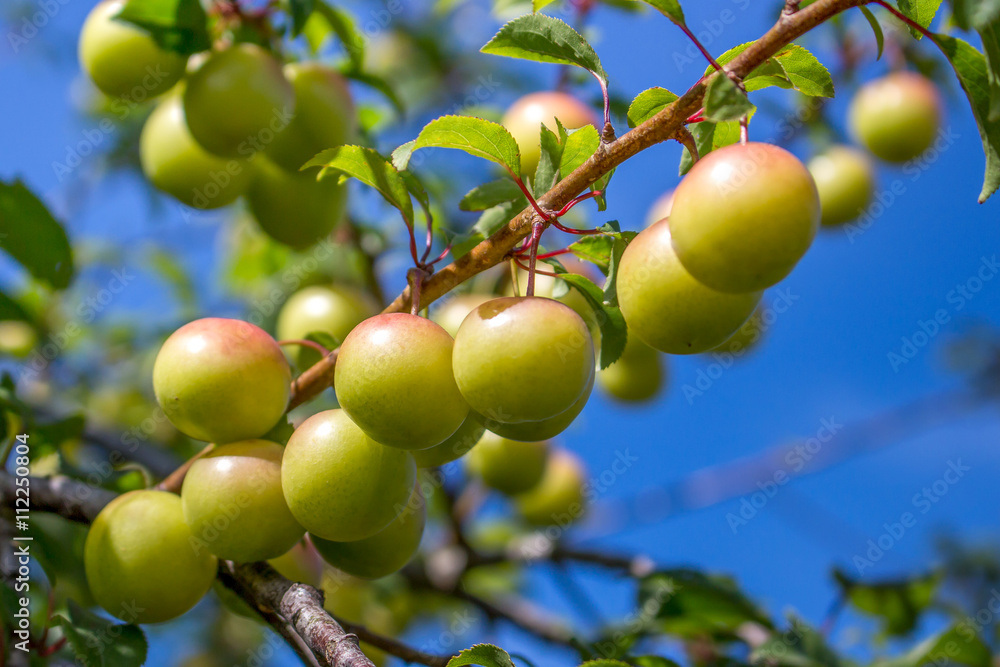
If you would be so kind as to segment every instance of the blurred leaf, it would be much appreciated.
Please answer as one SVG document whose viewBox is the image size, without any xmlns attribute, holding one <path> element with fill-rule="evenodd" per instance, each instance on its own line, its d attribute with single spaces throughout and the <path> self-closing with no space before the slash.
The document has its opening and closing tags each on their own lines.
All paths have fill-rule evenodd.
<svg viewBox="0 0 1000 667">
<path fill-rule="evenodd" d="M 637 667 L 680 667 L 677 663 L 672 660 L 658 656 L 640 656 L 632 659 L 632 661 Z"/>
<path fill-rule="evenodd" d="M 984 183 L 979 198 L 980 203 L 985 202 L 1000 186 L 1000 119 L 990 120 L 991 103 L 990 86 L 990 76 L 985 57 L 980 52 L 963 40 L 939 34 L 934 36 L 934 40 L 949 59 L 968 98 L 982 138 L 986 160 Z"/>
<path fill-rule="evenodd" d="M 88 611 L 72 600 L 68 600 L 69 619 L 61 616 L 54 616 L 53 620 L 61 626 L 69 644 L 79 661 L 89 667 L 140 667 L 145 661 L 148 647 L 144 633 L 138 626 L 130 624 L 121 624 L 100 617 Z"/>
<path fill-rule="evenodd" d="M 480 50 L 484 53 L 557 64 L 574 65 L 589 71 L 607 84 L 608 78 L 595 51 L 583 36 L 563 21 L 543 14 L 529 14 L 515 19 L 502 26 L 496 35 Z"/>
<path fill-rule="evenodd" d="M 303 30 L 306 24 L 316 7 L 314 0 L 288 0 L 289 9 L 289 13 L 292 19 L 291 34 L 294 37 L 299 35 Z"/>
<path fill-rule="evenodd" d="M 502 649 L 491 644 L 479 644 L 462 651 L 448 662 L 447 667 L 463 667 L 469 665 L 478 665 L 482 667 L 515 667 L 508 653 Z"/>
<path fill-rule="evenodd" d="M 4 293 L 0 291 L 0 320 L 18 320 L 28 322 L 32 322 L 32 318 L 25 308 L 18 302 Z"/>
<path fill-rule="evenodd" d="M 839 667 L 845 663 L 828 647 L 822 635 L 797 618 L 791 618 L 790 629 L 775 634 L 763 644 L 754 650 L 749 660 L 753 664 L 764 663 L 778 667 Z"/>
<path fill-rule="evenodd" d="M 952 19 L 956 26 L 963 30 L 977 30 L 986 26 L 1000 18 L 1000 0 L 952 0 Z"/>
<path fill-rule="evenodd" d="M 509 201 L 523 197 L 523 193 L 514 181 L 509 178 L 501 178 L 475 187 L 466 194 L 459 203 L 459 209 L 466 211 L 481 211 Z"/>
<path fill-rule="evenodd" d="M 534 12 L 537 12 L 553 2 L 555 0 L 532 0 L 532 8 Z"/>
<path fill-rule="evenodd" d="M 898 8 L 905 15 L 925 28 L 929 27 L 943 0 L 898 0 Z M 924 35 L 919 31 L 912 27 L 908 27 L 910 32 L 916 39 L 921 39 Z"/>
<path fill-rule="evenodd" d="M 992 660 L 990 650 L 987 645 L 970 631 L 968 627 L 963 625 L 950 628 L 925 640 L 902 656 L 876 661 L 872 667 L 923 667 L 931 662 L 937 667 L 944 667 L 948 665 L 964 665 L 968 667 L 991 667 Z"/>
<path fill-rule="evenodd" d="M 883 30 L 878 20 L 868 8 L 862 5 L 859 8 L 871 26 L 876 40 L 877 48 L 877 59 L 881 59 L 883 53 L 885 40 Z"/>
<path fill-rule="evenodd" d="M 316 7 L 314 12 L 306 26 L 306 34 L 308 39 L 312 23 L 318 25 L 314 30 L 319 34 L 319 26 L 324 25 L 335 33 L 342 43 L 354 70 L 361 73 L 364 61 L 364 48 L 366 40 L 358 30 L 354 18 L 344 8 L 331 6 L 322 0 L 316 0 Z M 313 43 L 313 39 L 309 39 L 315 51 L 319 51 L 319 45 Z"/>
<path fill-rule="evenodd" d="M 597 659 L 587 661 L 580 664 L 579 667 L 632 667 L 630 664 L 622 661 L 610 659 Z"/>
<path fill-rule="evenodd" d="M 748 99 L 746 94 L 736 86 L 734 82 L 724 75 L 712 77 L 709 83 L 704 98 L 704 117 L 713 121 L 723 121 L 736 120 L 749 113 L 754 107 Z"/>
<path fill-rule="evenodd" d="M 207 25 L 208 21 L 206 13 L 199 0 L 127 0 L 117 18 L 130 22 L 149 32 L 162 47 L 185 54 L 191 54 L 211 49 L 211 40 Z"/>
<path fill-rule="evenodd" d="M 655 87 L 646 90 L 635 97 L 628 108 L 627 116 L 629 127 L 636 127 L 655 115 L 678 99 L 677 95 L 666 89 L 659 87 Z"/>
<path fill-rule="evenodd" d="M 64 289 L 70 284 L 74 271 L 73 255 L 69 240 L 61 224 L 55 220 L 44 204 L 18 179 L 11 183 L 0 180 L 0 246 L 36 278 L 49 284 L 56 289 Z"/>
<path fill-rule="evenodd" d="M 163 278 L 171 288 L 183 307 L 190 310 L 196 308 L 197 300 L 194 283 L 178 259 L 166 251 L 155 247 L 147 250 L 146 259 L 149 267 Z"/>
<path fill-rule="evenodd" d="M 394 166 L 374 149 L 357 146 L 339 146 L 321 152 L 306 164 L 303 169 L 318 166 L 323 167 L 323 171 L 329 170 L 338 171 L 355 178 L 378 191 L 386 201 L 400 211 L 406 223 L 412 227 L 414 220 L 413 206 L 408 188 L 403 178 Z"/>
<path fill-rule="evenodd" d="M 920 577 L 902 580 L 867 584 L 852 579 L 840 570 L 834 570 L 834 577 L 844 593 L 853 605 L 860 610 L 883 619 L 883 632 L 888 635 L 906 635 L 914 629 L 922 612 L 926 610 L 931 603 L 941 579 L 941 573 L 933 573 Z"/>
<path fill-rule="evenodd" d="M 486 159 L 505 167 L 516 175 L 520 175 L 520 153 L 516 141 L 507 129 L 500 124 L 478 118 L 467 116 L 448 115 L 433 120 L 424 127 L 416 139 L 401 146 L 393 152 L 393 162 L 398 169 L 405 169 L 413 152 L 423 147 L 438 147 L 462 150 L 472 155 Z"/>
<path fill-rule="evenodd" d="M 642 0 L 646 3 L 657 9 L 677 24 L 685 24 L 685 18 L 680 3 L 676 0 Z"/>
</svg>

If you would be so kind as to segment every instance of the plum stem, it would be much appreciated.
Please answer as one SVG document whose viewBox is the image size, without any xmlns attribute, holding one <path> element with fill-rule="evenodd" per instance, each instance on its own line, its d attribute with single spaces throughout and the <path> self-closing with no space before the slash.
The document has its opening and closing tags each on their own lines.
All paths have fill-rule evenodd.
<svg viewBox="0 0 1000 667">
<path fill-rule="evenodd" d="M 884 8 L 894 15 L 894 16 L 933 41 L 935 36 L 931 31 L 911 19 L 883 0 L 867 0 L 872 4 L 876 4 Z"/>
<path fill-rule="evenodd" d="M 294 345 L 299 345 L 309 347 L 315 350 L 324 356 L 328 355 L 330 352 L 327 348 L 318 342 L 305 339 L 291 339 L 278 341 L 278 346 Z"/>
<path fill-rule="evenodd" d="M 728 73 L 724 71 L 722 67 L 684 22 L 675 22 L 675 23 L 681 30 L 693 43 L 700 52 L 716 71 L 723 72 L 728 76 Z"/>
</svg>

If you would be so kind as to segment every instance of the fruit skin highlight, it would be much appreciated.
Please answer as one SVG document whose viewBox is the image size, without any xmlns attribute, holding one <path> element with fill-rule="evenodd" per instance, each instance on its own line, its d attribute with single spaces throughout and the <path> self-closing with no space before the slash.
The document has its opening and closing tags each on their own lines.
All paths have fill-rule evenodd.
<svg viewBox="0 0 1000 667">
<path fill-rule="evenodd" d="M 473 410 L 490 420 L 511 424 L 547 420 L 573 407 L 585 392 L 592 379 L 595 364 L 593 343 L 586 324 L 571 308 L 554 300 L 540 297 L 501 297 L 484 303 L 470 313 L 461 326 L 455 341 L 453 360 L 455 378 L 463 395 Z"/>
<path fill-rule="evenodd" d="M 158 403 L 174 426 L 190 437 L 219 444 L 257 438 L 267 433 L 284 414 L 290 395 L 291 371 L 283 353 L 272 337 L 255 325 L 240 320 L 217 318 L 204 318 L 188 323 L 177 330 L 165 341 L 156 358 L 153 371 L 153 385 Z"/>
<path fill-rule="evenodd" d="M 193 463 L 185 476 L 181 495 L 185 519 L 195 539 L 219 558 L 241 562 L 250 562 L 278 557 L 287 552 L 303 537 L 305 530 L 295 520 L 287 506 L 281 489 L 281 463 L 283 448 L 278 444 L 263 440 L 249 440 L 221 446 Z"/>
<path fill-rule="evenodd" d="M 713 151 L 697 162 L 677 188 L 670 217 L 674 249 L 682 264 L 695 279 L 716 290 L 729 293 L 754 292 L 772 286 L 788 275 L 809 248 L 818 230 L 820 219 L 820 203 L 815 183 L 805 166 L 791 153 L 774 145 L 752 142 L 743 145 L 736 144 Z"/>
<path fill-rule="evenodd" d="M 902 163 L 922 155 L 934 142 L 942 123 L 943 106 L 940 94 L 936 86 L 920 74 L 905 71 L 893 73 L 864 85 L 852 100 L 848 116 L 848 122 L 852 136 L 879 159 L 894 163 Z"/>
<path fill-rule="evenodd" d="M 416 465 L 408 452 L 376 443 L 352 422 L 344 410 L 336 409 L 318 413 L 304 421 L 293 433 L 284 451 L 281 473 L 282 487 L 286 502 L 299 524 L 312 534 L 331 541 L 354 541 L 371 537 L 389 524 L 406 504 L 416 482 Z"/>
<path fill-rule="evenodd" d="M 542 123 L 553 132 L 557 132 L 556 117 L 566 129 L 577 129 L 587 125 L 592 125 L 600 130 L 600 122 L 595 113 L 591 108 L 575 98 L 565 93 L 553 91 L 543 91 L 526 95 L 517 100 L 505 113 L 501 122 L 516 140 L 521 154 L 521 172 L 525 175 L 533 175 L 536 169 L 541 156 L 540 135 Z"/>
<path fill-rule="evenodd" d="M 364 320 L 377 314 L 379 309 L 375 300 L 366 293 L 353 287 L 341 285 L 313 285 L 297 291 L 283 304 L 277 318 L 276 335 L 279 340 L 303 340 L 312 332 L 325 332 L 340 344 L 355 326 Z M 303 370 L 319 361 L 320 355 L 316 350 L 303 346 L 285 346 L 289 350 L 298 349 L 295 355 L 296 365 Z"/>
<path fill-rule="evenodd" d="M 129 492 L 116 498 L 103 508 L 90 527 L 84 547 L 84 563 L 89 587 L 97 603 L 109 613 L 129 623 L 158 623 L 176 618 L 192 608 L 208 591 L 216 577 L 217 559 L 211 553 L 192 544 L 192 535 L 184 520 L 180 496 L 160 491 L 142 490 Z"/>
<path fill-rule="evenodd" d="M 563 526 L 580 519 L 586 513 L 587 499 L 585 491 L 585 483 L 587 475 L 585 465 L 576 455 L 564 449 L 557 449 L 551 452 L 545 471 L 539 483 L 530 490 L 514 498 L 516 510 L 525 521 L 536 526 L 556 525 Z"/>
<path fill-rule="evenodd" d="M 452 369 L 453 338 L 438 325 L 425 318 L 404 313 L 387 313 L 370 318 L 355 327 L 342 343 L 335 371 L 334 386 L 339 404 L 356 424 L 373 439 L 385 445 L 410 450 L 426 449 L 442 442 L 454 434 L 466 419 L 470 409 L 459 392 Z"/>
<path fill-rule="evenodd" d="M 642 403 L 651 400 L 660 392 L 665 380 L 664 362 L 659 353 L 636 336 L 629 336 L 621 357 L 608 367 L 597 373 L 597 384 L 613 398 L 624 403 Z"/>
<path fill-rule="evenodd" d="M 633 335 L 654 349 L 671 354 L 694 354 L 714 348 L 729 338 L 751 315 L 762 297 L 762 292 L 743 294 L 728 294 L 711 289 L 695 279 L 680 262 L 671 243 L 672 220 L 664 219 L 640 233 L 628 245 L 621 258 L 617 282 L 619 304 L 629 329 L 630 339 Z"/>
<path fill-rule="evenodd" d="M 836 226 L 856 219 L 870 203 L 875 189 L 875 171 L 871 159 L 864 152 L 849 146 L 833 146 L 810 160 L 807 166 L 816 183 L 821 205 L 821 224 L 825 226 Z"/>
<path fill-rule="evenodd" d="M 134 102 L 139 102 L 164 93 L 182 78 L 185 73 L 187 57 L 176 52 L 161 48 L 149 33 L 131 23 L 113 18 L 126 6 L 124 0 L 107 0 L 96 5 L 87 16 L 80 34 L 78 54 L 81 65 L 97 88 L 110 97 L 122 97 Z"/>
<path fill-rule="evenodd" d="M 541 480 L 545 470 L 550 448 L 550 442 L 520 442 L 507 439 L 487 431 L 481 440 L 469 453 L 466 459 L 466 465 L 469 473 L 481 479 L 487 486 L 507 495 L 512 495 L 526 491 L 532 488 Z"/>
</svg>

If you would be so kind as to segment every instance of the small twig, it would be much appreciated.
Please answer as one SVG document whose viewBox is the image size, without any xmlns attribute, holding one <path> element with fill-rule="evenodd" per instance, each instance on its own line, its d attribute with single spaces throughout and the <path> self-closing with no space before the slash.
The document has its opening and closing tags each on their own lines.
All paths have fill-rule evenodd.
<svg viewBox="0 0 1000 667">
<path fill-rule="evenodd" d="M 536 265 L 538 247 L 542 233 L 544 230 L 544 223 L 538 222 L 534 225 L 531 237 L 528 271 L 528 280 L 525 294 L 529 297 L 534 296 Z"/>
<path fill-rule="evenodd" d="M 886 9 L 897 18 L 915 30 L 934 41 L 935 36 L 933 32 L 924 27 L 903 14 L 891 5 L 883 0 L 867 0 L 872 4 L 876 4 Z"/>
<path fill-rule="evenodd" d="M 278 341 L 278 346 L 297 345 L 309 347 L 317 351 L 324 356 L 329 354 L 329 350 L 318 342 L 305 339 L 293 339 L 289 340 L 284 340 Z"/>
<path fill-rule="evenodd" d="M 700 153 L 693 135 L 687 128 L 682 126 L 675 133 L 672 137 L 688 150 L 691 155 L 693 163 L 697 163 L 700 158 Z"/>
<path fill-rule="evenodd" d="M 167 491 L 177 494 L 179 494 L 183 485 L 184 479 L 192 464 L 215 449 L 215 445 L 210 443 L 172 472 L 158 484 L 154 487 L 156 490 Z"/>
<path fill-rule="evenodd" d="M 744 145 L 748 143 L 749 137 L 749 132 L 748 128 L 749 120 L 749 115 L 744 115 L 740 120 L 740 143 Z"/>
<path fill-rule="evenodd" d="M 692 31 L 688 27 L 684 22 L 677 23 L 675 23 L 694 44 L 696 47 L 716 71 L 723 72 L 729 75 L 704 46 Z"/>
</svg>

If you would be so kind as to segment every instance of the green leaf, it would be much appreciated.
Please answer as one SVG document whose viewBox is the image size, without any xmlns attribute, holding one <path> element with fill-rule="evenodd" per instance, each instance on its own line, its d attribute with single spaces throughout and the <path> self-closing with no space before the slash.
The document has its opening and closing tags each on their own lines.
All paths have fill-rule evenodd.
<svg viewBox="0 0 1000 667">
<path fill-rule="evenodd" d="M 0 320 L 18 320 L 31 323 L 33 319 L 26 309 L 20 303 L 1 291 L 0 293 Z"/>
<path fill-rule="evenodd" d="M 479 644 L 462 651 L 448 662 L 447 667 L 463 667 L 469 665 L 478 665 L 482 667 L 515 667 L 508 653 L 495 645 L 487 644 Z"/>
<path fill-rule="evenodd" d="M 666 89 L 659 87 L 654 87 L 644 91 L 634 98 L 628 109 L 627 116 L 629 126 L 633 128 L 641 124 L 659 112 L 678 99 L 677 95 Z"/>
<path fill-rule="evenodd" d="M 413 207 L 408 188 L 403 178 L 394 166 L 375 150 L 358 146 L 339 146 L 320 153 L 304 165 L 302 169 L 318 166 L 323 168 L 321 176 L 329 170 L 341 172 L 347 176 L 355 178 L 378 191 L 387 202 L 399 210 L 407 224 L 412 226 L 414 221 Z"/>
<path fill-rule="evenodd" d="M 149 32 L 157 43 L 165 48 L 185 54 L 191 54 L 209 49 L 212 45 L 207 25 L 207 16 L 199 0 L 128 0 L 116 18 L 132 23 Z"/>
<path fill-rule="evenodd" d="M 483 158 L 503 166 L 515 175 L 520 175 L 520 153 L 516 141 L 507 129 L 498 123 L 470 116 L 447 115 L 433 120 L 424 127 L 416 139 L 402 146 L 393 153 L 393 161 L 397 168 L 405 169 L 413 152 L 423 147 L 438 147 L 462 150 L 474 156 Z"/>
<path fill-rule="evenodd" d="M 986 160 L 984 183 L 979 199 L 980 204 L 984 202 L 1000 187 L 1000 120 L 990 120 L 990 112 L 991 108 L 989 74 L 985 57 L 980 52 L 963 40 L 944 35 L 935 35 L 934 40 L 950 61 L 968 98 L 982 138 Z"/>
<path fill-rule="evenodd" d="M 835 570 L 834 577 L 853 606 L 866 613 L 880 618 L 884 622 L 883 630 L 886 635 L 901 636 L 908 634 L 915 628 L 922 612 L 926 610 L 932 601 L 941 579 L 940 573 L 932 573 L 924 576 L 901 580 L 875 583 L 865 583 L 852 579 L 840 570 Z"/>
<path fill-rule="evenodd" d="M 605 273 L 607 277 L 605 283 L 603 292 L 605 303 L 611 306 L 619 307 L 617 291 L 617 275 L 622 255 L 626 247 L 638 234 L 634 232 L 618 232 L 613 235 L 613 243 L 609 254 L 607 271 Z"/>
<path fill-rule="evenodd" d="M 859 6 L 860 9 L 872 28 L 876 40 L 877 48 L 877 59 L 881 59 L 883 53 L 885 40 L 883 30 L 878 20 L 870 10 L 864 6 Z"/>
<path fill-rule="evenodd" d="M 589 279 L 581 275 L 568 272 L 560 266 L 556 266 L 555 271 L 559 277 L 582 294 L 595 313 L 601 334 L 601 347 L 598 353 L 599 368 L 603 370 L 619 359 L 627 342 L 627 326 L 619 308 L 605 302 L 605 297 L 603 291 Z"/>
<path fill-rule="evenodd" d="M 312 14 L 315 8 L 315 0 L 288 0 L 289 8 L 289 13 L 292 19 L 291 34 L 294 37 L 300 34 L 303 30 L 308 20 Z"/>
<path fill-rule="evenodd" d="M 709 83 L 704 98 L 704 114 L 707 119 L 714 121 L 721 121 L 736 120 L 747 114 L 754 108 L 743 91 L 741 91 L 729 77 L 724 75 L 719 75 L 712 78 Z"/>
<path fill-rule="evenodd" d="M 775 634 L 763 644 L 753 651 L 750 658 L 751 665 L 763 663 L 777 667 L 839 667 L 845 664 L 826 643 L 822 635 L 799 619 L 792 617 L 789 629 Z"/>
<path fill-rule="evenodd" d="M 642 0 L 647 4 L 657 9 L 677 24 L 685 24 L 685 18 L 680 3 L 676 0 Z"/>
<path fill-rule="evenodd" d="M 946 630 L 925 640 L 905 654 L 895 658 L 873 662 L 873 667 L 923 667 L 928 664 L 943 665 L 964 665 L 968 667 L 990 667 L 992 662 L 990 649 L 976 636 L 971 633 L 966 625 L 958 625 Z"/>
<path fill-rule="evenodd" d="M 929 27 L 942 3 L 942 0 L 899 0 L 898 3 L 899 10 L 905 15 L 925 28 Z M 911 34 L 918 39 L 922 38 L 924 34 L 912 27 L 909 27 Z"/>
<path fill-rule="evenodd" d="M 524 196 L 514 181 L 508 178 L 503 178 L 485 183 L 470 190 L 459 203 L 459 209 L 466 211 L 481 211 Z"/>
<path fill-rule="evenodd" d="M 831 75 L 825 66 L 811 53 L 805 48 L 795 44 L 788 44 L 773 56 L 753 70 L 743 80 L 744 86 L 749 93 L 772 86 L 795 89 L 807 95 L 829 97 L 834 96 L 834 87 Z M 748 42 L 729 49 L 716 59 L 721 66 L 731 62 L 755 42 Z M 706 76 L 712 73 L 714 68 L 710 65 L 705 72 Z"/>
<path fill-rule="evenodd" d="M 600 144 L 600 137 L 597 130 L 592 126 L 588 125 L 572 131 L 568 134 L 562 154 L 559 169 L 564 178 L 587 161 L 597 150 Z"/>
<path fill-rule="evenodd" d="M 584 236 L 567 247 L 576 257 L 594 264 L 606 275 L 608 274 L 615 240 L 614 236 L 601 234 Z"/>
<path fill-rule="evenodd" d="M 484 53 L 564 65 L 575 65 L 587 70 L 607 84 L 608 78 L 595 51 L 583 36 L 563 21 L 543 14 L 529 14 L 515 19 L 502 26 L 496 35 L 480 50 Z"/>
<path fill-rule="evenodd" d="M 0 246 L 35 277 L 57 289 L 65 289 L 70 283 L 74 273 L 73 255 L 69 240 L 62 226 L 51 214 L 43 203 L 19 180 L 8 182 L 0 180 Z"/>
<path fill-rule="evenodd" d="M 144 633 L 138 626 L 131 624 L 121 624 L 100 617 L 88 611 L 72 600 L 68 600 L 69 619 L 61 616 L 54 616 L 53 620 L 61 626 L 71 648 L 81 663 L 93 667 L 140 667 L 145 661 L 148 647 Z M 128 613 L 127 607 L 123 613 Z"/>
<path fill-rule="evenodd" d="M 542 124 L 540 130 L 540 155 L 539 162 L 534 175 L 533 187 L 536 198 L 551 189 L 560 178 L 560 165 L 564 144 L 560 141 L 561 137 Z M 559 129 L 563 134 L 565 131 L 560 125 Z"/>
<path fill-rule="evenodd" d="M 353 70 L 360 72 L 363 66 L 365 38 L 357 29 L 355 20 L 350 14 L 340 7 L 332 7 L 322 0 L 315 0 L 316 6 L 305 26 L 304 32 L 314 52 L 320 51 L 327 35 L 332 31 L 341 41 L 350 61 Z"/>
</svg>

